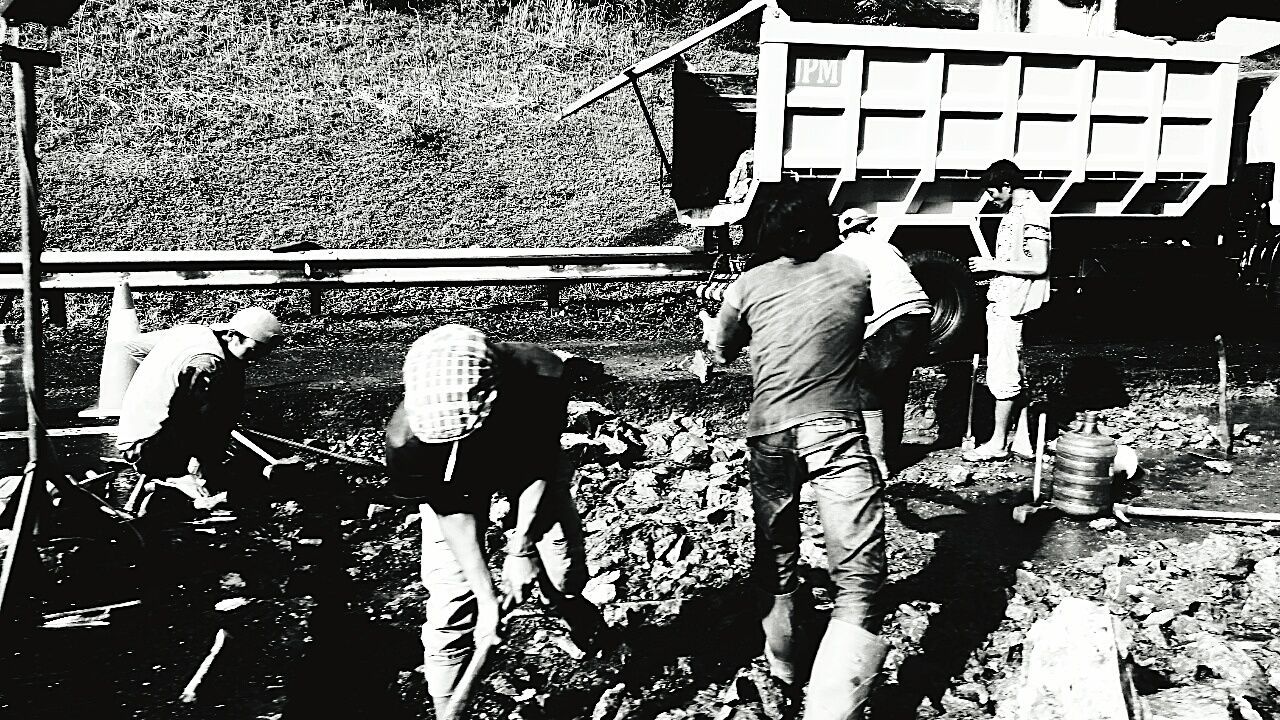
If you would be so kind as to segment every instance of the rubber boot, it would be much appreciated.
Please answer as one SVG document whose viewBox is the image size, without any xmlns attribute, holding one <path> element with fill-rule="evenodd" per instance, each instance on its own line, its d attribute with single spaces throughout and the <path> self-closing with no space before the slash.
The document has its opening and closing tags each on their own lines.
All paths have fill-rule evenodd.
<svg viewBox="0 0 1280 720">
<path fill-rule="evenodd" d="M 765 637 L 764 654 L 769 664 L 771 674 L 789 685 L 795 684 L 796 678 L 796 666 L 799 647 L 798 638 L 799 633 L 798 618 L 796 603 L 800 587 L 788 594 L 768 596 L 766 600 L 767 607 L 761 622 Z"/>
<path fill-rule="evenodd" d="M 432 696 L 432 701 L 435 712 L 435 717 L 439 720 L 444 718 L 451 701 L 452 695 L 445 695 L 443 696 Z"/>
<path fill-rule="evenodd" d="M 882 480 L 887 480 L 889 472 L 886 456 L 885 433 L 885 419 L 883 410 L 863 410 L 861 412 L 864 422 L 869 448 L 879 470 Z"/>
<path fill-rule="evenodd" d="M 864 710 L 888 650 L 888 644 L 879 637 L 856 625 L 833 618 L 829 624 L 818 649 L 808 687 L 804 720 L 864 720 Z"/>
</svg>

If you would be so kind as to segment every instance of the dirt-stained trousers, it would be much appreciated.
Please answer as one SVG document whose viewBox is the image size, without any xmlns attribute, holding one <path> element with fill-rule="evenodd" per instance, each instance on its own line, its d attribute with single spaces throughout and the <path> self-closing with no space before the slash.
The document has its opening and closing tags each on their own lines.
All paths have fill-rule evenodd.
<svg viewBox="0 0 1280 720">
<path fill-rule="evenodd" d="M 437 517 L 428 505 L 421 506 L 422 547 L 421 577 L 428 594 L 421 636 L 424 650 L 424 673 L 429 692 L 434 698 L 451 695 L 474 649 L 474 633 L 477 617 L 477 603 L 463 572 L 442 534 Z M 567 595 L 579 595 L 587 579 L 585 549 L 581 522 L 571 491 L 574 467 L 563 453 L 559 459 L 557 475 L 548 485 L 539 508 L 550 528 L 536 544 L 540 560 L 554 586 Z M 478 521 L 482 535 L 488 514 L 487 509 Z"/>
</svg>

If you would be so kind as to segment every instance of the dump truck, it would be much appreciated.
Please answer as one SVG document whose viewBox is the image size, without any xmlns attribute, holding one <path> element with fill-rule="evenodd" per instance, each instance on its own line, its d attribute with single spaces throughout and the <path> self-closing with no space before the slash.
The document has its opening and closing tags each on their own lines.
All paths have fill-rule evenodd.
<svg viewBox="0 0 1280 720">
<path fill-rule="evenodd" d="M 983 302 L 967 269 L 967 257 L 989 251 L 999 217 L 987 203 L 979 177 L 992 161 L 1012 158 L 1027 174 L 1030 186 L 1052 215 L 1054 292 L 1080 291 L 1104 272 L 1143 262 L 1144 252 L 1170 257 L 1176 247 L 1192 266 L 1233 275 L 1251 292 L 1280 306 L 1280 192 L 1274 170 L 1280 151 L 1280 86 L 1273 71 L 1240 72 L 1241 59 L 1280 45 L 1280 22 L 1227 18 L 1209 41 L 1185 42 L 1120 33 L 1099 37 L 794 21 L 771 0 L 756 0 L 722 21 L 623 71 L 563 110 L 565 116 L 670 61 L 674 61 L 670 188 L 679 222 L 704 229 L 710 244 L 726 251 L 751 249 L 726 240 L 730 226 L 750 226 L 762 196 L 784 180 L 825 196 L 835 214 L 853 206 L 867 210 L 904 254 L 934 303 L 930 340 L 938 351 L 962 341 L 981 320 Z M 756 12 L 760 14 L 758 64 L 753 73 L 698 72 L 681 57 L 690 48 Z M 647 109 L 645 115 L 664 159 L 667 151 Z"/>
</svg>

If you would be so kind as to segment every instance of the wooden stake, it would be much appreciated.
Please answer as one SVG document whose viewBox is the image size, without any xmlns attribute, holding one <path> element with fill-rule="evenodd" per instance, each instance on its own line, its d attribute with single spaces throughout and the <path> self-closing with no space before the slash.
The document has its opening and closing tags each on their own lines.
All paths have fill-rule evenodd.
<svg viewBox="0 0 1280 720">
<path fill-rule="evenodd" d="M 1046 425 L 1046 421 L 1047 413 L 1041 413 L 1038 417 L 1038 422 L 1037 439 L 1035 449 L 1035 459 L 1032 492 L 1032 503 L 1040 503 L 1042 478 L 1043 458 L 1045 445 Z"/>
<path fill-rule="evenodd" d="M 1218 406 L 1219 414 L 1219 436 L 1227 455 L 1233 454 L 1233 429 L 1231 415 L 1227 397 L 1228 385 L 1227 359 L 1224 338 L 1219 334 L 1215 338 L 1218 357 L 1219 381 Z"/>
<path fill-rule="evenodd" d="M 184 689 L 179 699 L 182 703 L 190 703 L 196 701 L 196 690 L 211 667 L 213 662 L 224 646 L 228 634 L 225 629 L 219 629 L 216 635 L 211 649 L 200 665 L 195 674 Z"/>
<path fill-rule="evenodd" d="M 0 574 L 0 618 L 5 612 L 14 562 L 24 542 L 34 529 L 35 519 L 30 507 L 48 507 L 48 499 L 45 481 L 47 470 L 44 456 L 45 438 L 39 421 L 44 409 L 43 397 L 42 334 L 39 287 L 41 255 L 44 243 L 44 234 L 39 215 L 39 188 L 36 149 L 37 125 L 35 87 L 35 65 L 20 60 L 11 62 L 16 131 L 24 288 L 24 323 L 23 372 L 28 424 L 28 461 L 10 543 Z M 19 39 L 18 28 L 12 28 L 8 37 L 12 47 L 17 47 Z"/>
</svg>

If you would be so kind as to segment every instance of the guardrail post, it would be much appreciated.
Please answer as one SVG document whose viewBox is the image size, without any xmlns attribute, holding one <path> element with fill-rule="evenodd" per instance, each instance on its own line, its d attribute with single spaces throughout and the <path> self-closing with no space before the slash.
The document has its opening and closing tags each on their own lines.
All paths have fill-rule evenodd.
<svg viewBox="0 0 1280 720">
<path fill-rule="evenodd" d="M 718 253 L 728 253 L 732 252 L 733 248 L 728 226 L 704 227 L 704 249 L 707 252 Z"/>
<path fill-rule="evenodd" d="M 560 291 L 563 286 L 561 283 L 549 283 L 544 286 L 543 294 L 547 304 L 547 315 L 552 316 L 562 313 L 562 308 L 560 298 Z"/>
<path fill-rule="evenodd" d="M 312 288 L 308 290 L 309 294 L 309 312 L 311 317 L 318 317 L 324 315 L 323 300 L 323 290 L 319 288 Z"/>
<path fill-rule="evenodd" d="M 67 317 L 65 293 L 52 291 L 45 291 L 44 296 L 48 310 L 48 320 L 53 325 L 61 327 L 66 327 L 67 323 Z"/>
</svg>

